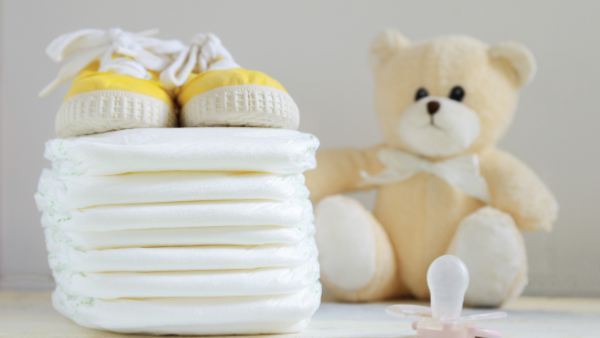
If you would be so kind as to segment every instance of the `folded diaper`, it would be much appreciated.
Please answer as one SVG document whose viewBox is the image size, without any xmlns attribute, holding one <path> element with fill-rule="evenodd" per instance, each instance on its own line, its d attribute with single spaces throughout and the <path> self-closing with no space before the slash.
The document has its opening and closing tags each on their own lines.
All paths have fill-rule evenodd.
<svg viewBox="0 0 600 338">
<path fill-rule="evenodd" d="M 316 167 L 315 152 L 319 145 L 318 139 L 312 135 L 292 130 L 260 128 L 151 128 L 131 129 L 86 136 L 63 139 L 55 139 L 46 143 L 45 157 L 52 162 L 56 171 L 63 175 L 111 175 L 134 172 L 186 170 L 184 171 L 252 171 L 284 174 L 299 173 Z"/>
<path fill-rule="evenodd" d="M 140 229 L 183 228 L 225 226 L 259 226 L 263 225 L 292 227 L 303 224 L 312 223 L 314 219 L 311 202 L 306 199 L 294 199 L 286 202 L 245 200 L 233 201 L 209 201 L 129 205 L 110 205 L 73 210 L 63 213 L 44 212 L 42 218 L 42 225 L 47 228 L 59 228 L 63 230 L 78 231 L 94 231 L 98 232 Z"/>
<path fill-rule="evenodd" d="M 266 226 L 231 226 L 219 227 L 185 228 L 152 229 L 97 232 L 66 231 L 56 228 L 45 228 L 46 241 L 68 246 L 81 251 L 135 247 L 195 246 L 200 245 L 252 245 L 275 244 L 296 244 L 301 242 L 308 236 L 313 236 L 315 231 L 314 224 L 302 224 L 292 227 Z"/>
<path fill-rule="evenodd" d="M 46 242 L 49 253 L 49 261 L 51 269 L 84 272 L 107 272 L 128 271 L 132 272 L 155 271 L 227 270 L 232 269 L 252 269 L 264 267 L 280 267 L 300 265 L 313 258 L 317 257 L 317 248 L 313 237 L 309 237 L 301 243 L 292 245 L 274 244 L 251 246 L 227 246 L 223 245 L 213 246 L 169 247 L 145 248 L 129 248 L 83 251 L 76 250 L 67 245 L 50 241 Z"/>
<path fill-rule="evenodd" d="M 310 286 L 290 294 L 261 296 L 158 298 L 102 300 L 97 298 L 73 296 L 66 293 L 60 288 L 54 291 L 52 298 L 54 307 L 63 314 L 82 326 L 125 333 L 174 334 L 248 334 L 296 332 L 303 329 L 319 306 L 321 294 L 321 286 L 317 281 Z"/>
<path fill-rule="evenodd" d="M 162 272 L 124 272 L 102 273 L 85 273 L 62 270 L 53 272 L 60 288 L 70 295 L 104 299 L 131 298 L 174 297 L 219 297 L 287 294 L 302 290 L 317 281 L 319 277 L 319 264 L 315 258 L 298 266 L 239 270 L 184 271 Z"/>
<path fill-rule="evenodd" d="M 82 326 L 126 333 L 173 334 L 240 334 L 297 332 L 304 328 L 319 304 L 321 292 L 313 212 L 302 172 L 315 167 L 315 152 L 319 142 L 314 136 L 290 130 L 251 128 L 149 128 L 126 130 L 73 138 L 47 141 L 45 157 L 53 162 L 53 169 L 43 170 L 35 197 L 42 218 L 50 264 L 58 288 L 53 292 L 53 305 L 60 312 Z"/>
<path fill-rule="evenodd" d="M 290 174 L 286 175 L 259 173 L 213 172 L 180 172 L 176 171 L 151 173 L 135 173 L 110 176 L 85 176 L 73 177 L 57 176 L 52 170 L 43 170 L 35 197 L 40 210 L 62 212 L 69 210 L 94 206 L 114 204 L 129 204 L 211 200 L 229 200 L 258 199 L 286 201 L 296 197 L 307 198 L 309 193 L 304 184 L 304 176 L 300 174 Z"/>
</svg>

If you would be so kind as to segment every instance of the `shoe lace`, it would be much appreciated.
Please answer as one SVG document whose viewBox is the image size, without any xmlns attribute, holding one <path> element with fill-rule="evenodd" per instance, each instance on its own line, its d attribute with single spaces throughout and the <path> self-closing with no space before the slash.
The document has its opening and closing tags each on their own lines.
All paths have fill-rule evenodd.
<svg viewBox="0 0 600 338">
<path fill-rule="evenodd" d="M 128 75 L 144 79 L 150 79 L 151 77 L 147 70 L 161 71 L 166 68 L 171 60 L 170 56 L 180 52 L 187 47 L 178 40 L 162 40 L 151 37 L 158 33 L 157 29 L 145 31 L 137 33 L 125 32 L 118 28 L 114 28 L 106 31 L 94 29 L 85 29 L 63 35 L 52 41 L 46 50 L 47 55 L 55 62 L 59 62 L 71 56 L 71 60 L 62 67 L 57 77 L 39 93 L 39 97 L 45 97 L 60 84 L 76 77 L 80 71 L 96 60 L 100 60 L 100 66 L 98 71 L 115 73 Z M 114 58 L 114 56 L 127 56 Z"/>
<path fill-rule="evenodd" d="M 218 37 L 211 33 L 202 33 L 194 36 L 190 43 L 190 45 L 180 52 L 175 61 L 162 72 L 160 76 L 163 86 L 168 89 L 173 89 L 182 85 L 193 71 L 200 73 L 210 70 L 236 68 L 240 67 L 233 59 L 231 55 L 223 45 Z"/>
</svg>

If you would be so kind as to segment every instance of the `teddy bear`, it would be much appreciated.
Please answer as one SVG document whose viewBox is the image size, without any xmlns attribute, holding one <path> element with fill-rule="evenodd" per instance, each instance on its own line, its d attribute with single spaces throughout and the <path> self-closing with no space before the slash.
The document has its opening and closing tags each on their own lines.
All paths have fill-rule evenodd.
<svg viewBox="0 0 600 338">
<path fill-rule="evenodd" d="M 465 305 L 480 307 L 496 307 L 521 294 L 527 283 L 527 259 L 521 231 L 550 230 L 557 217 L 558 205 L 553 195 L 536 174 L 519 160 L 495 146 L 511 124 L 516 109 L 519 89 L 533 78 L 536 68 L 532 53 L 520 43 L 507 40 L 490 46 L 468 36 L 445 36 L 415 44 L 395 30 L 389 29 L 379 34 L 371 44 L 369 60 L 374 77 L 376 110 L 385 142 L 368 149 L 336 149 L 317 152 L 317 169 L 304 173 L 315 209 L 316 239 L 320 254 L 321 279 L 329 294 L 342 301 L 363 302 L 410 296 L 425 300 L 430 298 L 426 278 L 428 266 L 438 257 L 447 254 L 455 255 L 464 261 L 470 273 L 470 283 L 465 296 Z M 366 210 L 359 202 L 341 194 L 366 189 L 378 189 L 374 211 Z"/>
</svg>

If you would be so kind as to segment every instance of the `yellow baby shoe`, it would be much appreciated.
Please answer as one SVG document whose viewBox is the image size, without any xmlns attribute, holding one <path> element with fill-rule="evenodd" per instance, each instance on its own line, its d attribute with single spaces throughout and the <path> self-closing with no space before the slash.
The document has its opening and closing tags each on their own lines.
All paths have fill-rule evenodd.
<svg viewBox="0 0 600 338">
<path fill-rule="evenodd" d="M 160 40 L 151 36 L 159 32 L 154 30 L 137 33 L 125 32 L 118 28 L 107 30 L 86 29 L 60 36 L 49 45 L 46 52 L 54 62 L 59 62 L 72 55 L 71 59 L 60 71 L 58 77 L 39 93 L 40 97 L 45 96 L 63 82 L 74 79 L 69 91 L 59 110 L 56 120 L 56 131 L 59 137 L 70 137 L 130 128 L 177 127 L 176 105 L 173 91 L 166 88 L 160 83 L 160 74 L 173 60 L 172 56 L 177 55 L 185 49 L 185 45 L 176 40 Z"/>
<path fill-rule="evenodd" d="M 179 54 L 175 61 L 161 73 L 161 80 L 166 88 L 172 90 L 178 89 L 177 101 L 182 108 L 180 114 L 180 124 L 184 127 L 219 126 L 243 126 L 297 129 L 299 122 L 299 111 L 295 102 L 280 83 L 263 73 L 242 68 L 237 64 L 215 35 L 209 33 L 196 35 L 189 46 Z"/>
</svg>

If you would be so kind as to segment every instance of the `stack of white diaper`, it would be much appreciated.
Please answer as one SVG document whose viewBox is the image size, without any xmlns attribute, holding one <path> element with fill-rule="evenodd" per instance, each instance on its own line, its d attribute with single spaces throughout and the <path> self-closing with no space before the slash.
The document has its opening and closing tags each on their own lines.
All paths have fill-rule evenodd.
<svg viewBox="0 0 600 338">
<path fill-rule="evenodd" d="M 290 130 L 253 128 L 150 128 L 125 130 L 82 137 L 52 140 L 47 143 L 45 157 L 52 161 L 53 168 L 42 173 L 36 198 L 45 231 L 50 263 L 57 285 L 52 302 L 56 309 L 82 326 L 119 332 L 159 334 L 239 334 L 295 332 L 304 328 L 320 303 L 319 268 L 315 243 L 312 210 L 302 172 L 315 167 L 315 152 L 319 142 L 314 136 Z"/>
</svg>

